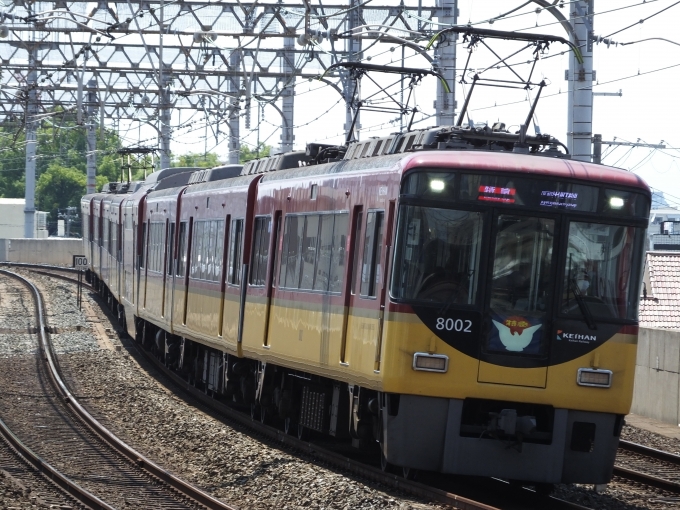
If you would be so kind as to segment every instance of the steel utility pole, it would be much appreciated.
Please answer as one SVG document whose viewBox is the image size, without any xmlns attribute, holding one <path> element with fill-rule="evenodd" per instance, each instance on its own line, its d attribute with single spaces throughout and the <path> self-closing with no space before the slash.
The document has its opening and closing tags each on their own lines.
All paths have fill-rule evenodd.
<svg viewBox="0 0 680 510">
<path fill-rule="evenodd" d="M 31 42 L 26 43 L 29 59 L 29 69 L 26 83 L 25 132 L 26 142 L 25 167 L 25 203 L 24 238 L 31 238 L 35 237 L 35 197 L 37 129 L 39 122 L 37 118 L 38 109 L 37 100 L 37 60 L 38 44 L 35 39 L 35 34 L 31 33 Z"/>
<path fill-rule="evenodd" d="M 86 169 L 87 178 L 86 189 L 87 194 L 92 194 L 96 192 L 96 106 L 98 102 L 95 90 L 97 84 L 96 80 L 92 79 L 88 81 L 88 92 L 87 123 L 86 127 L 87 133 L 87 143 L 88 149 L 86 157 L 87 164 Z"/>
<path fill-rule="evenodd" d="M 359 140 L 361 124 L 360 123 L 360 114 L 357 110 L 355 118 L 353 105 L 354 87 L 360 87 L 360 84 L 360 80 L 351 80 L 349 70 L 341 70 L 341 80 L 346 108 L 346 120 L 344 128 L 347 140 Z M 359 60 L 362 45 L 360 36 L 357 34 L 346 39 L 346 53 L 348 62 L 353 62 Z M 347 19 L 347 31 L 351 33 L 361 24 L 360 11 L 360 0 L 350 0 L 349 4 L 351 9 Z M 359 102 L 361 98 L 360 88 L 356 97 Z M 349 133 L 349 129 L 353 129 L 353 133 Z M 351 127 L 354 121 L 354 128 Z"/>
<path fill-rule="evenodd" d="M 437 125 L 441 126 L 446 125 L 453 125 L 455 122 L 455 110 L 456 106 L 455 93 L 456 42 L 459 36 L 455 33 L 449 33 L 446 40 L 441 42 L 436 48 L 435 59 L 438 65 L 438 70 L 447 81 L 451 90 L 448 94 L 439 80 L 437 82 L 437 96 L 435 107 L 437 121 Z M 437 9 L 436 13 L 440 24 L 449 25 L 456 25 L 458 15 L 457 0 L 437 0 Z"/>
<path fill-rule="evenodd" d="M 592 91 L 592 85 L 594 80 L 593 61 L 593 24 L 594 0 L 576 0 L 570 4 L 570 22 L 573 28 L 573 33 L 570 33 L 571 42 L 580 47 L 583 58 L 582 65 L 578 62 L 574 53 L 570 51 L 569 68 L 567 73 L 568 87 L 568 111 L 567 146 L 574 160 L 591 161 L 592 115 L 593 98 Z"/>
</svg>

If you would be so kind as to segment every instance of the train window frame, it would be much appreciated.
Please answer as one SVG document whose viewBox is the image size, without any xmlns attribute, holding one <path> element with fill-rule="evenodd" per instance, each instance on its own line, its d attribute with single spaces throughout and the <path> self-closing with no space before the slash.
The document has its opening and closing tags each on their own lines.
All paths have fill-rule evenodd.
<svg viewBox="0 0 680 510">
<path fill-rule="evenodd" d="M 139 259 L 139 269 L 145 269 L 147 264 L 146 265 L 146 260 L 148 251 L 147 246 L 147 242 L 148 222 L 142 222 L 141 250 L 141 254 L 138 255 Z"/>
<path fill-rule="evenodd" d="M 551 346 L 549 328 L 555 317 L 555 294 L 559 286 L 559 250 L 562 245 L 563 215 L 555 213 L 547 214 L 533 210 L 515 211 L 495 208 L 491 217 L 491 223 L 488 267 L 484 286 L 486 291 L 484 311 L 492 318 L 492 324 L 485 336 L 480 337 L 482 352 L 487 358 L 498 356 L 505 357 L 509 356 L 538 359 L 545 359 L 549 354 Z M 523 257 L 515 258 L 518 262 L 512 266 L 518 268 L 505 275 L 494 278 L 500 238 L 511 229 L 501 228 L 499 224 L 502 218 L 507 222 L 519 221 L 526 223 L 534 220 L 542 227 L 534 232 L 546 233 L 546 238 L 552 237 L 551 246 L 545 243 L 544 259 L 535 249 L 529 254 L 530 272 L 526 271 L 527 258 Z M 503 283 L 510 289 L 526 285 L 529 292 L 528 299 L 519 298 L 514 301 L 512 308 L 499 306 L 503 299 Z M 518 351 L 504 345 L 506 341 L 523 334 L 526 329 L 530 343 Z M 543 293 L 543 301 L 539 300 L 541 277 L 547 273 L 548 291 Z M 536 262 L 548 265 L 548 271 L 537 270 Z M 535 340 L 535 331 L 540 331 L 540 336 Z M 524 277 L 520 280 L 511 280 L 519 275 Z M 494 295 L 500 296 L 494 304 Z M 530 300 L 534 297 L 533 308 Z M 499 290 L 494 294 L 494 288 Z M 507 303 L 513 299 L 506 299 Z"/>
<path fill-rule="evenodd" d="M 227 278 L 227 284 L 231 286 L 240 286 L 241 282 L 242 260 L 244 230 L 245 218 L 233 218 L 231 221 L 229 241 L 228 263 L 229 267 Z"/>
<path fill-rule="evenodd" d="M 215 283 L 219 283 L 222 273 L 221 269 L 224 245 L 224 238 L 225 220 L 220 218 L 211 218 L 193 221 L 191 253 L 189 263 L 189 269 L 188 273 L 191 280 Z"/>
<path fill-rule="evenodd" d="M 611 228 L 632 229 L 632 238 L 629 244 L 630 248 L 630 259 L 634 258 L 635 254 L 643 252 L 643 246 L 646 241 L 645 226 L 628 222 L 622 222 L 620 218 L 602 217 L 596 220 L 588 218 L 566 218 L 563 227 L 564 231 L 562 243 L 564 250 L 560 257 L 558 272 L 559 288 L 556 287 L 557 317 L 570 320 L 585 320 L 581 306 L 572 306 L 570 312 L 565 312 L 565 306 L 569 306 L 569 301 L 578 301 L 570 289 L 568 281 L 570 277 L 568 273 L 570 263 L 569 252 L 572 225 L 578 224 Z M 597 293 L 596 288 L 603 278 L 598 277 L 599 271 L 594 268 L 598 265 L 589 259 L 586 266 L 590 267 L 590 271 L 578 271 L 578 267 L 573 272 L 574 285 L 578 286 L 580 294 L 590 319 L 596 323 L 636 324 L 639 319 L 639 310 L 640 294 L 638 286 L 629 284 L 642 281 L 643 266 L 639 264 L 630 264 L 626 313 L 626 317 L 600 314 L 598 312 L 601 308 L 592 306 L 602 304 L 609 306 L 604 300 L 607 296 L 593 295 L 593 291 Z M 587 287 L 583 287 L 582 281 L 588 281 Z M 565 305 L 565 294 L 570 297 Z M 598 304 L 594 299 L 598 299 L 602 302 Z M 618 271 L 615 276 L 620 277 Z"/>
<path fill-rule="evenodd" d="M 249 285 L 255 287 L 264 287 L 266 284 L 266 280 L 271 237 L 271 215 L 263 215 L 254 217 L 252 238 L 253 242 L 251 254 L 249 277 Z"/>
<path fill-rule="evenodd" d="M 187 275 L 187 266 L 188 228 L 188 221 L 180 221 L 178 232 L 178 242 L 177 263 L 175 271 L 175 276 L 183 278 Z"/>
<path fill-rule="evenodd" d="M 278 266 L 279 288 L 285 291 L 338 295 L 342 294 L 345 274 L 344 267 L 346 247 L 341 245 L 343 256 L 343 270 L 339 271 L 340 276 L 331 291 L 331 266 L 336 248 L 335 243 L 338 236 L 343 236 L 345 245 L 349 234 L 349 211 L 344 209 L 339 211 L 324 211 L 286 214 L 283 220 L 283 236 Z M 324 279 L 318 280 L 322 283 L 317 284 L 319 268 L 320 252 L 319 243 L 324 222 L 332 224 L 331 235 L 331 245 L 328 259 L 329 269 Z M 311 282 L 306 283 L 303 288 L 303 255 L 305 254 L 314 253 L 314 260 L 305 262 L 312 266 L 311 273 Z M 313 248 L 311 245 L 304 249 L 304 238 L 311 239 L 307 227 L 311 216 L 316 222 L 316 234 Z M 297 248 L 294 254 L 294 269 L 290 271 L 291 257 L 290 253 L 291 229 L 294 219 L 296 234 Z M 345 227 L 343 232 L 335 231 L 338 224 L 338 217 L 343 217 L 343 221 L 339 223 Z M 332 221 L 327 219 L 331 217 Z"/>
<path fill-rule="evenodd" d="M 418 297 L 416 290 L 420 287 L 420 283 L 415 285 L 413 290 L 416 295 L 404 295 L 406 291 L 398 289 L 406 286 L 398 281 L 399 277 L 409 278 L 404 272 L 393 270 L 408 260 L 405 255 L 406 247 L 401 246 L 410 244 L 414 246 L 419 243 L 407 243 L 407 239 L 403 239 L 405 227 L 402 223 L 408 208 L 433 209 L 469 215 L 459 219 L 473 222 L 476 226 L 470 237 L 470 253 L 464 253 L 464 244 L 449 244 L 440 238 L 432 239 L 439 246 L 443 247 L 448 245 L 450 250 L 456 248 L 456 263 L 451 267 L 451 251 L 445 259 L 444 252 L 439 250 L 440 264 L 433 264 L 432 268 L 440 268 L 441 278 L 431 277 L 432 283 L 456 283 L 451 288 L 460 288 L 462 293 L 457 293 L 455 302 L 450 296 L 444 302 L 447 306 L 479 309 L 485 288 L 485 252 L 488 248 L 488 237 L 490 233 L 491 210 L 477 207 L 468 207 L 466 203 L 444 206 L 440 203 L 433 203 L 429 200 L 402 199 L 397 208 L 394 249 L 392 255 L 392 267 L 389 285 L 389 296 L 393 302 L 415 303 L 432 305 L 443 302 Z M 469 266 L 465 271 L 461 266 L 465 266 L 464 260 L 468 260 Z M 417 260 L 426 252 L 423 245 L 422 254 L 418 252 Z M 426 281 L 425 272 L 421 278 L 422 282 Z M 466 279 L 467 283 L 458 283 Z M 415 237 L 421 237 L 418 232 Z"/>
<path fill-rule="evenodd" d="M 350 295 L 357 295 L 357 287 L 359 278 L 358 274 L 358 270 L 360 258 L 360 250 L 362 246 L 362 239 L 361 235 L 363 224 L 363 209 L 361 208 L 357 211 L 354 228 L 352 234 L 354 237 L 354 250 L 352 264 L 352 279 L 350 287 Z"/>
<path fill-rule="evenodd" d="M 166 240 L 166 271 L 165 271 L 168 276 L 172 276 L 174 272 L 174 265 L 173 263 L 175 259 L 174 255 L 175 241 L 175 222 L 173 221 L 169 223 L 167 239 Z"/>
<path fill-rule="evenodd" d="M 366 226 L 364 230 L 363 249 L 361 264 L 359 292 L 359 296 L 364 299 L 376 299 L 381 281 L 381 271 L 386 270 L 381 267 L 382 250 L 382 244 L 385 237 L 385 209 L 368 209 L 366 216 Z M 369 224 L 372 214 L 376 221 L 372 228 L 373 232 L 369 232 Z M 369 243 L 369 234 L 370 236 L 370 246 Z M 367 278 L 363 279 L 366 274 Z M 378 217 L 381 221 L 377 221 Z"/>
</svg>

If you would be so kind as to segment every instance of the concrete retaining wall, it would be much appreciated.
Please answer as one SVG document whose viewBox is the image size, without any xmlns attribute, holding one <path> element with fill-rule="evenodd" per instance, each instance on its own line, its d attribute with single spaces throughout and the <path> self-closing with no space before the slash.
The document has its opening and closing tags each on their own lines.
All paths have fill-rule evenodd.
<svg viewBox="0 0 680 510">
<path fill-rule="evenodd" d="M 680 331 L 673 331 L 658 329 L 640 328 L 638 342 L 634 394 L 631 412 L 667 423 L 680 424 Z"/>
<path fill-rule="evenodd" d="M 66 265 L 71 266 L 73 261 L 73 255 L 83 255 L 83 244 L 81 239 L 63 238 L 54 238 L 36 239 L 0 239 L 0 261 L 5 262 L 39 263 L 57 265 Z"/>
</svg>

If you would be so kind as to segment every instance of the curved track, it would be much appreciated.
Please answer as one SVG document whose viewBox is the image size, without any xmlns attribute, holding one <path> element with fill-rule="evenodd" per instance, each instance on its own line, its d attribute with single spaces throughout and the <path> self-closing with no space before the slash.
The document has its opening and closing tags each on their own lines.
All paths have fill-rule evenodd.
<svg viewBox="0 0 680 510">
<path fill-rule="evenodd" d="M 0 274 L 19 280 L 22 286 L 8 285 L 9 279 L 2 283 L 12 291 L 3 293 L 7 302 L 3 308 L 4 323 L 15 327 L 16 333 L 9 332 L 15 343 L 11 355 L 0 359 L 0 383 L 5 389 L 0 417 L 11 431 L 5 435 L 24 456 L 33 458 L 36 463 L 65 489 L 89 508 L 108 508 L 121 507 L 179 509 L 206 508 L 228 510 L 233 508 L 170 474 L 125 444 L 98 423 L 75 399 L 59 375 L 58 363 L 51 350 L 44 318 L 44 308 L 38 291 L 34 285 L 15 273 L 0 270 Z"/>
<path fill-rule="evenodd" d="M 471 485 L 480 485 L 480 489 L 473 492 L 493 494 L 496 501 L 500 499 L 507 500 L 507 505 L 494 506 L 449 492 L 446 483 L 433 485 L 409 480 L 395 474 L 384 472 L 379 468 L 324 447 L 320 444 L 307 442 L 287 434 L 278 428 L 255 421 L 248 415 L 208 396 L 203 392 L 190 385 L 135 342 L 131 342 L 137 352 L 153 365 L 177 386 L 190 394 L 193 400 L 199 401 L 207 408 L 231 420 L 246 426 L 259 435 L 275 440 L 296 450 L 313 456 L 325 464 L 334 466 L 373 481 L 409 494 L 462 509 L 479 510 L 491 510 L 497 508 L 546 508 L 546 504 L 553 509 L 585 509 L 585 507 L 559 499 L 540 496 L 531 491 L 512 486 L 497 480 L 471 481 Z M 21 264 L 23 268 L 51 277 L 56 277 L 76 284 L 77 280 L 72 277 L 58 274 L 53 271 L 77 272 L 68 268 L 50 267 L 49 272 L 43 271 L 44 267 L 27 264 Z"/>
</svg>

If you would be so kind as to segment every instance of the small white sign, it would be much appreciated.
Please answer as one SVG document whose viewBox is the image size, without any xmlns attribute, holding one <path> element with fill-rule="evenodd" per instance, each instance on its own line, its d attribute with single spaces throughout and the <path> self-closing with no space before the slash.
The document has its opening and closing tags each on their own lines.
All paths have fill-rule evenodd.
<svg viewBox="0 0 680 510">
<path fill-rule="evenodd" d="M 73 258 L 73 267 L 79 269 L 87 269 L 88 265 L 88 260 L 86 256 L 78 255 L 74 255 Z"/>
</svg>

